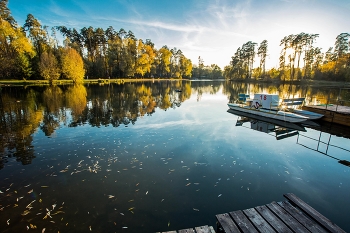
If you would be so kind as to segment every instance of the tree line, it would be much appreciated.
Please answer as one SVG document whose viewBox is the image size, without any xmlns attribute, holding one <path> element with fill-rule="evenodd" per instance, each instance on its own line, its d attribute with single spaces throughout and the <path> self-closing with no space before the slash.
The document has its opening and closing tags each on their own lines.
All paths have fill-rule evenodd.
<svg viewBox="0 0 350 233">
<path fill-rule="evenodd" d="M 176 48 L 170 49 L 165 45 L 158 50 L 150 39 L 143 40 L 136 38 L 132 31 L 126 32 L 123 28 L 117 31 L 111 26 L 105 30 L 102 28 L 84 27 L 78 30 L 64 26 L 57 26 L 50 29 L 46 26 L 41 25 L 39 20 L 29 13 L 23 26 L 19 26 L 8 8 L 8 0 L 0 0 L 0 62 L 5 65 L 0 66 L 0 79 L 47 79 L 51 81 L 58 79 L 72 79 L 77 82 L 85 78 L 119 78 L 136 77 L 140 78 L 149 77 L 168 78 L 172 77 L 187 78 L 191 76 L 192 68 L 192 61 L 185 56 L 181 50 Z M 56 33 L 61 33 L 65 38 L 63 45 L 59 45 Z"/>
<path fill-rule="evenodd" d="M 350 41 L 349 43 L 350 33 L 342 33 L 337 36 L 335 42 L 334 47 L 330 47 L 326 52 L 322 52 L 322 49 L 313 45 L 320 34 L 311 34 L 302 32 L 298 34 L 292 34 L 284 37 L 280 42 L 281 50 L 279 58 L 279 67 L 266 71 L 265 66 L 268 49 L 268 40 L 263 40 L 260 44 L 250 41 L 247 42 L 237 49 L 236 53 L 231 58 L 230 65 L 225 67 L 224 72 L 224 76 L 229 79 L 240 79 L 279 80 L 299 80 L 309 80 L 350 81 L 350 52 L 349 54 Z M 259 63 L 258 67 L 253 67 L 254 62 Z M 258 58 L 258 62 L 256 62 L 255 58 Z"/>
</svg>

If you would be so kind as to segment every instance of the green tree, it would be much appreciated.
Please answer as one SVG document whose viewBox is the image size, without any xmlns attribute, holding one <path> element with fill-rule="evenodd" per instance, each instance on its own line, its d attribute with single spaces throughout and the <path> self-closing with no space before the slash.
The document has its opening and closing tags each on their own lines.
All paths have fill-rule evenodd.
<svg viewBox="0 0 350 233">
<path fill-rule="evenodd" d="M 8 0 L 0 0 L 0 18 L 6 21 L 11 24 L 12 27 L 16 27 L 17 22 L 15 20 L 11 14 L 11 12 L 9 8 L 8 7 Z"/>
<path fill-rule="evenodd" d="M 337 60 L 338 59 L 342 57 L 348 53 L 350 44 L 349 43 L 350 34 L 348 33 L 340 33 L 336 38 L 335 46 L 334 48 L 334 52 L 336 56 Z"/>
<path fill-rule="evenodd" d="M 47 46 L 48 36 L 46 32 L 43 28 L 39 21 L 31 14 L 28 14 L 25 23 L 23 27 L 26 32 L 28 32 L 28 35 L 32 42 L 36 51 L 36 54 L 39 58 L 43 52 L 48 50 L 48 44 Z"/>
<path fill-rule="evenodd" d="M 264 76 L 265 74 L 265 68 L 267 52 L 268 43 L 267 40 L 263 40 L 260 44 L 258 48 L 258 52 L 257 53 L 260 58 L 260 66 L 259 66 L 261 73 L 260 71 L 259 76 Z"/>
</svg>

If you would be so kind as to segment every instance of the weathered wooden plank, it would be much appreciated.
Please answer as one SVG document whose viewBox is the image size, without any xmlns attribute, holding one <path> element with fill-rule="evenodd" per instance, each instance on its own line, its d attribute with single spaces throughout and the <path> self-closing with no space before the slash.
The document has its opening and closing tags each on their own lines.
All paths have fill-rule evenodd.
<svg viewBox="0 0 350 233">
<path fill-rule="evenodd" d="M 270 209 L 269 209 L 265 206 L 257 206 L 255 208 L 260 215 L 278 232 L 290 233 L 294 233 L 275 215 Z"/>
<path fill-rule="evenodd" d="M 178 231 L 178 233 L 195 233 L 194 229 L 190 228 L 191 229 L 183 229 Z"/>
<path fill-rule="evenodd" d="M 298 197 L 295 195 L 291 193 L 286 193 L 288 194 L 284 194 L 284 195 L 287 199 L 295 204 L 299 208 L 310 216 L 328 230 L 334 233 L 345 233 L 345 231 L 343 230 L 338 226 L 332 222 L 327 218 L 321 214 L 302 200 Z"/>
<path fill-rule="evenodd" d="M 327 109 L 324 108 L 326 107 L 316 106 L 303 106 L 302 109 L 305 110 L 311 111 L 317 113 L 323 114 L 325 116 L 320 119 L 328 122 L 332 122 L 343 125 L 350 126 L 350 117 L 349 113 L 350 113 L 349 109 L 350 109 L 349 107 L 340 106 L 339 105 L 337 110 L 336 111 L 336 106 L 332 106 Z"/>
<path fill-rule="evenodd" d="M 232 218 L 236 224 L 243 233 L 258 233 L 258 232 L 251 222 L 249 220 L 243 213 L 241 210 L 237 210 L 239 211 L 234 211 L 229 213 Z"/>
<path fill-rule="evenodd" d="M 273 202 L 271 203 L 266 205 L 269 209 L 283 221 L 292 231 L 300 233 L 309 233 L 309 231 L 301 224 L 291 215 L 285 210 L 275 202 Z"/>
<path fill-rule="evenodd" d="M 263 218 L 263 217 L 259 215 L 259 214 L 254 208 L 250 208 L 250 209 L 243 210 L 243 212 L 253 224 L 260 232 L 265 233 L 269 233 L 276 232 Z"/>
<path fill-rule="evenodd" d="M 195 229 L 196 233 L 215 233 L 215 232 L 212 226 L 204 225 L 206 226 L 195 227 Z"/>
<path fill-rule="evenodd" d="M 240 232 L 238 228 L 231 218 L 230 218 L 229 214 L 225 213 L 224 214 L 220 214 L 216 215 L 216 216 L 218 223 L 223 229 L 226 233 L 235 233 Z"/>
<path fill-rule="evenodd" d="M 300 210 L 291 205 L 288 201 L 284 201 L 286 202 L 278 202 L 278 206 L 279 205 L 291 215 L 296 219 L 306 228 L 310 231 L 316 233 L 324 233 L 328 232 L 317 223 Z"/>
</svg>

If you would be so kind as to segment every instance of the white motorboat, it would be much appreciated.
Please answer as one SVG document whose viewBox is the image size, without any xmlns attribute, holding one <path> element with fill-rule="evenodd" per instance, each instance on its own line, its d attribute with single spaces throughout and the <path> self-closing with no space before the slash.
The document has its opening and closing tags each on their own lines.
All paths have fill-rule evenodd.
<svg viewBox="0 0 350 233">
<path fill-rule="evenodd" d="M 228 107 L 233 110 L 234 110 L 260 116 L 278 120 L 283 121 L 296 123 L 305 121 L 309 119 L 308 117 L 304 116 L 294 113 L 286 111 L 279 110 L 279 96 L 271 94 L 254 94 L 254 99 L 249 99 L 249 96 L 240 94 L 239 97 L 240 103 L 228 103 Z"/>
<path fill-rule="evenodd" d="M 248 105 L 232 103 L 228 103 L 228 107 L 233 110 L 234 110 L 260 116 L 288 122 L 296 123 L 301 122 L 308 120 L 308 118 L 304 116 L 289 112 L 271 109 L 260 108 L 256 108 Z"/>
</svg>

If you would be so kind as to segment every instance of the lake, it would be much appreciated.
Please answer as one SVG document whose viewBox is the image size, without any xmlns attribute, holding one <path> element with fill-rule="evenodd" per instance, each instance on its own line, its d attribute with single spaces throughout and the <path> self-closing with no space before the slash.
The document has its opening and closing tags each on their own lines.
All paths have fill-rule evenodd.
<svg viewBox="0 0 350 233">
<path fill-rule="evenodd" d="M 339 90 L 319 87 L 201 81 L 158 81 L 152 82 L 102 85 L 64 86 L 2 87 L 1 99 L 0 190 L 0 232 L 23 232 L 29 230 L 52 232 L 148 232 L 175 230 L 204 225 L 216 226 L 215 214 L 253 207 L 284 199 L 283 194 L 292 192 L 345 230 L 350 231 L 348 220 L 350 205 L 350 167 L 340 164 L 339 160 L 350 160 L 350 129 L 346 127 L 318 122 L 311 125 L 297 125 L 286 127 L 247 118 L 228 112 L 227 102 L 237 99 L 238 93 L 256 92 L 277 93 L 282 97 L 291 95 L 306 96 L 308 102 L 323 103 L 339 95 Z M 340 92 L 343 97 L 349 94 Z"/>
</svg>

